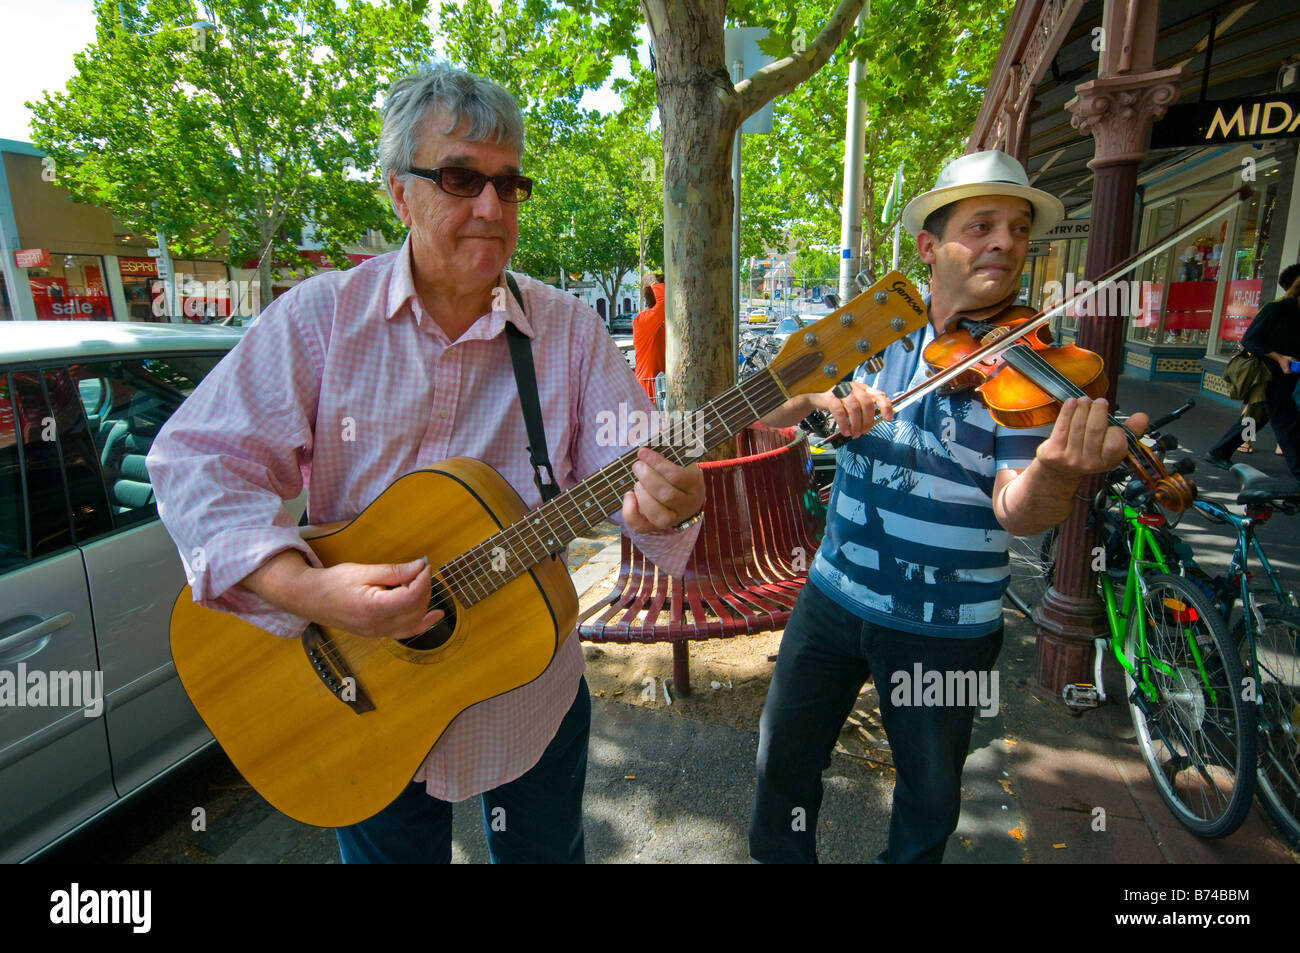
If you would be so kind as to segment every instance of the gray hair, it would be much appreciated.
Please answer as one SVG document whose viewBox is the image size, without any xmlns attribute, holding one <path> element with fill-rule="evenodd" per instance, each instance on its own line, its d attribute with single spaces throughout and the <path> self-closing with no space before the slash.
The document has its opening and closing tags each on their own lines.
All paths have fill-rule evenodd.
<svg viewBox="0 0 1300 953">
<path fill-rule="evenodd" d="M 438 65 L 404 77 L 393 84 L 384 107 L 379 145 L 379 156 L 386 186 L 389 172 L 404 177 L 413 163 L 422 125 L 436 113 L 445 115 L 449 123 L 439 132 L 448 136 L 465 122 L 469 127 L 464 139 L 474 142 L 490 141 L 513 148 L 522 155 L 524 132 L 522 117 L 518 104 L 508 91 L 496 83 L 450 66 Z"/>
</svg>

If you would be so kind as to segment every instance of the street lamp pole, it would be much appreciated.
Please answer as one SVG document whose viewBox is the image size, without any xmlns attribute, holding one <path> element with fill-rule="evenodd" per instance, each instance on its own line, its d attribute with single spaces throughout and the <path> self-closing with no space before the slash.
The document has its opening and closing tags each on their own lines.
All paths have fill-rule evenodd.
<svg viewBox="0 0 1300 953">
<path fill-rule="evenodd" d="M 858 84 L 865 72 L 865 59 L 856 59 L 850 64 L 843 181 L 843 199 L 839 281 L 838 288 L 841 302 L 846 302 L 854 296 L 854 278 L 860 270 L 862 195 L 865 125 L 865 105 L 858 93 Z M 858 17 L 858 29 L 864 29 L 868 13 L 866 9 Z"/>
</svg>

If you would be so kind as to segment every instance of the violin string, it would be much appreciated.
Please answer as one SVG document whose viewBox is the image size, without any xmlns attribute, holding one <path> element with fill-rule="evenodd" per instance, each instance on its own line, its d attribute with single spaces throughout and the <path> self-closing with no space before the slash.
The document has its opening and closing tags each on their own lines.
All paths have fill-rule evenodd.
<svg viewBox="0 0 1300 953">
<path fill-rule="evenodd" d="M 1016 352 L 1018 357 L 1027 364 L 1034 364 L 1035 370 L 1051 381 L 1063 392 L 1073 392 L 1070 396 L 1087 397 L 1086 393 L 1028 345 L 1024 345 Z M 1140 444 L 1139 438 L 1108 413 L 1108 419 L 1112 425 L 1120 427 L 1125 435 L 1126 441 L 1137 463 L 1153 481 L 1159 479 L 1160 475 L 1154 474 L 1146 453 L 1146 448 Z M 1021 342 L 1017 342 L 1007 349 L 1008 354 Z"/>
</svg>

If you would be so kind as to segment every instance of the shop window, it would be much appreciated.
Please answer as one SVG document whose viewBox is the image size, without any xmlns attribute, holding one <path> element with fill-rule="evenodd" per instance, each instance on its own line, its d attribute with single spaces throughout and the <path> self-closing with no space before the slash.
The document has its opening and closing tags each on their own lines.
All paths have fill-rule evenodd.
<svg viewBox="0 0 1300 953">
<path fill-rule="evenodd" d="M 105 289 L 102 260 L 101 256 L 92 256 L 52 253 L 50 257 L 51 265 L 26 269 L 38 320 L 112 320 L 111 305 Z"/>
<path fill-rule="evenodd" d="M 1263 304 L 1272 299 L 1272 295 L 1265 296 L 1261 272 L 1268 249 L 1276 203 L 1277 185 L 1268 185 L 1262 193 L 1256 192 L 1238 214 L 1236 229 L 1221 261 L 1227 280 L 1224 299 L 1223 316 L 1220 321 L 1217 344 L 1217 353 L 1228 355 L 1240 350 L 1240 340 Z"/>
<path fill-rule="evenodd" d="M 123 258 L 118 259 L 123 289 L 127 302 L 128 320 L 167 323 L 173 313 L 189 323 L 202 323 L 227 317 L 242 303 L 237 300 L 238 291 L 228 279 L 228 270 L 222 262 L 201 260 L 173 260 L 174 298 L 169 307 L 165 297 L 165 282 L 158 277 L 155 259 Z"/>
<path fill-rule="evenodd" d="M 127 320 L 137 322 L 166 322 L 168 318 L 162 303 L 161 291 L 155 297 L 154 288 L 157 277 L 156 259 L 151 257 L 118 256 L 118 268 L 127 308 Z M 155 299 L 159 304 L 155 309 Z"/>
</svg>

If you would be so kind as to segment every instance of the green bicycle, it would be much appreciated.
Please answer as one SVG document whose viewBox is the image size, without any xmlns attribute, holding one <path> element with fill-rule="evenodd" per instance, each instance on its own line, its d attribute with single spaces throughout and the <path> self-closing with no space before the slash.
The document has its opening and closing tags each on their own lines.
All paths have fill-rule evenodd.
<svg viewBox="0 0 1300 953">
<path fill-rule="evenodd" d="M 1253 797 L 1256 744 L 1253 706 L 1244 698 L 1242 664 L 1219 611 L 1195 583 L 1177 572 L 1179 566 L 1164 515 L 1146 486 L 1124 474 L 1114 474 L 1093 505 L 1105 546 L 1105 566 L 1097 576 L 1111 634 L 1110 648 L 1125 673 L 1125 687 L 1139 749 L 1162 799 L 1182 824 L 1201 837 L 1218 838 L 1234 832 L 1244 820 Z"/>
</svg>

